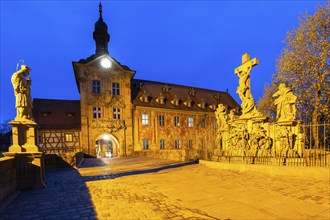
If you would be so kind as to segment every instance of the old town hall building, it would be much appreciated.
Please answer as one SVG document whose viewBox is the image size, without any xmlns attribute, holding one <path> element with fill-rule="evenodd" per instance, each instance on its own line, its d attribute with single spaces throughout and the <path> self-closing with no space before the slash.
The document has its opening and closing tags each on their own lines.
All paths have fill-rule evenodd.
<svg viewBox="0 0 330 220">
<path fill-rule="evenodd" d="M 139 155 L 176 159 L 191 159 L 204 149 L 211 149 L 215 147 L 216 129 L 217 124 L 214 113 L 219 102 L 231 109 L 239 110 L 239 106 L 229 93 L 161 82 L 156 82 L 134 78 L 135 71 L 126 66 L 121 64 L 109 55 L 108 44 L 110 37 L 108 33 L 108 28 L 102 17 L 102 7 L 100 3 L 100 16 L 95 25 L 93 36 L 96 43 L 96 53 L 86 59 L 72 63 L 78 90 L 80 94 L 80 100 L 64 100 L 34 99 L 34 118 L 39 125 L 37 143 L 43 151 L 50 153 L 73 151 L 82 151 L 87 154 L 100 157 L 109 157 Z"/>
</svg>

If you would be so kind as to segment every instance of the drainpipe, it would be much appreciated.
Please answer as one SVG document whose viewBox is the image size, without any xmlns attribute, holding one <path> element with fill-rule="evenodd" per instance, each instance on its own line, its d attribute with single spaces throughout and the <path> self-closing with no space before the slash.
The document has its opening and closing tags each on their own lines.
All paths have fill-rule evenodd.
<svg viewBox="0 0 330 220">
<path fill-rule="evenodd" d="M 87 115 L 87 126 L 88 132 L 87 136 L 88 142 L 87 141 L 88 145 L 88 153 L 90 156 L 90 137 L 88 136 L 90 136 L 89 132 L 90 134 L 89 129 L 89 118 Z"/>
<path fill-rule="evenodd" d="M 125 125 L 124 130 L 124 157 L 127 157 L 127 149 L 126 144 L 127 140 L 126 133 L 126 129 L 127 129 Z"/>
<path fill-rule="evenodd" d="M 135 137 L 134 132 L 135 119 L 134 114 L 135 108 L 136 108 L 134 104 L 132 104 L 132 153 L 134 153 L 135 140 L 134 135 Z"/>
</svg>

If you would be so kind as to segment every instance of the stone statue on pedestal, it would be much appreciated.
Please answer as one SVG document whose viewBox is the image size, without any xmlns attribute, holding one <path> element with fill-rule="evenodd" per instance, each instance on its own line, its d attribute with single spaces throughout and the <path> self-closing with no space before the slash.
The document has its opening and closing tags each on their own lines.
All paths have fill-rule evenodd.
<svg viewBox="0 0 330 220">
<path fill-rule="evenodd" d="M 33 121 L 32 112 L 33 106 L 31 94 L 31 77 L 27 78 L 31 70 L 31 68 L 26 65 L 21 65 L 20 71 L 19 69 L 12 75 L 11 80 L 13 87 L 16 100 L 15 105 L 17 113 L 15 120 L 8 122 L 12 127 L 13 141 L 13 145 L 9 148 L 9 152 L 39 152 L 38 147 L 35 142 L 35 129 L 38 125 Z"/>
<path fill-rule="evenodd" d="M 220 130 L 224 130 L 227 129 L 228 126 L 227 123 L 228 118 L 227 109 L 224 105 L 220 103 L 219 105 L 218 103 L 218 107 L 215 112 L 216 117 L 218 126 L 219 129 L 220 127 Z"/>
<path fill-rule="evenodd" d="M 46 185 L 45 179 L 44 158 L 44 154 L 40 150 L 36 144 L 36 137 L 35 139 L 37 123 L 33 121 L 32 112 L 33 104 L 31 94 L 31 78 L 25 78 L 29 75 L 31 68 L 25 65 L 21 65 L 21 68 L 12 75 L 11 80 L 13 87 L 16 100 L 15 105 L 17 112 L 15 119 L 9 122 L 12 128 L 12 144 L 9 148 L 9 152 L 3 153 L 6 157 L 15 158 L 16 174 L 17 184 L 16 189 L 27 189 L 35 187 L 45 187 Z"/>
<path fill-rule="evenodd" d="M 29 75 L 31 68 L 25 65 L 21 65 L 21 69 L 17 71 L 12 75 L 11 80 L 14 90 L 15 97 L 16 99 L 15 106 L 17 110 L 17 114 L 15 119 L 16 121 L 21 120 L 32 120 L 32 107 L 31 88 L 30 90 L 31 82 L 31 78 L 25 78 Z"/>
</svg>

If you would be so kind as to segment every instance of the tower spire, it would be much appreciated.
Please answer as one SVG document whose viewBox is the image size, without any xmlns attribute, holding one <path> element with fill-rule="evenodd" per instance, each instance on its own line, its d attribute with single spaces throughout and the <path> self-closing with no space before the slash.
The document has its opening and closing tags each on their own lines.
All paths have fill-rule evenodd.
<svg viewBox="0 0 330 220">
<path fill-rule="evenodd" d="M 102 14 L 102 5 L 100 1 L 99 7 L 99 11 L 100 15 L 98 20 L 95 24 L 95 29 L 93 33 L 93 37 L 96 43 L 96 54 L 98 55 L 109 54 L 108 47 L 108 43 L 110 39 L 110 36 L 107 31 L 108 29 L 107 24 L 103 21 Z"/>
<path fill-rule="evenodd" d="M 99 7 L 100 19 L 102 19 L 103 21 L 102 14 L 102 4 L 100 0 Z"/>
</svg>

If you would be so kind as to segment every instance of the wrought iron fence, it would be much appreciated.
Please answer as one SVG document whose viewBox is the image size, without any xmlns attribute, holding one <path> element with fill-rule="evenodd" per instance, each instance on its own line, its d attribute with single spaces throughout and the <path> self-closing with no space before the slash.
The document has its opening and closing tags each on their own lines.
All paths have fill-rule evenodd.
<svg viewBox="0 0 330 220">
<path fill-rule="evenodd" d="M 301 129 L 301 137 L 294 137 L 296 141 L 300 141 L 302 146 L 300 149 L 294 148 L 283 148 L 282 146 L 281 140 L 274 138 L 270 140 L 271 144 L 266 147 L 253 147 L 251 146 L 247 147 L 248 143 L 239 145 L 239 142 L 229 151 L 217 147 L 213 149 L 209 148 L 199 149 L 199 158 L 205 160 L 209 160 L 233 163 L 259 164 L 266 165 L 295 166 L 330 167 L 330 124 L 325 123 L 314 125 L 310 124 L 306 125 L 300 125 L 299 129 Z M 281 146 L 283 150 L 280 153 L 276 152 L 276 146 Z"/>
</svg>

